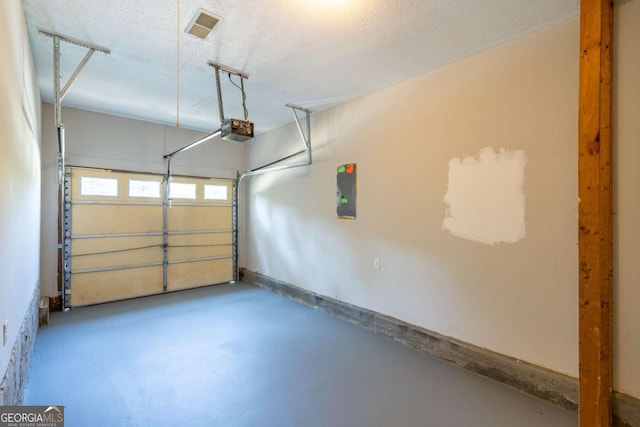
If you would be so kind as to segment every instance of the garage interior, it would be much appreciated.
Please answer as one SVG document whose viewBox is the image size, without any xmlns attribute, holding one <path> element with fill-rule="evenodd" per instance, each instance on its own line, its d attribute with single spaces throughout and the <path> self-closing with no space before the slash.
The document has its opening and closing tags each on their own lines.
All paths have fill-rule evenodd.
<svg viewBox="0 0 640 427">
<path fill-rule="evenodd" d="M 317 425 L 640 426 L 640 319 L 636 314 L 639 274 L 634 266 L 640 243 L 640 201 L 636 196 L 640 131 L 640 0 L 445 1 L 397 2 L 388 0 L 166 1 L 7 0 L 0 5 L 2 124 L 0 173 L 9 190 L 0 207 L 2 241 L 0 300 L 0 405 L 63 405 L 68 425 Z"/>
</svg>

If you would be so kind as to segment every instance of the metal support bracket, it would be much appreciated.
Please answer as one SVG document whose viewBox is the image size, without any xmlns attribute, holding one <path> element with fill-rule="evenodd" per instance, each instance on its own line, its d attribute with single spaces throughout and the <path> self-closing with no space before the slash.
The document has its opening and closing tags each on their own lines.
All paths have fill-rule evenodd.
<svg viewBox="0 0 640 427">
<path fill-rule="evenodd" d="M 302 139 L 307 149 L 310 149 L 310 137 L 311 139 L 310 130 L 310 122 L 309 117 L 312 111 L 304 107 L 289 103 L 287 103 L 285 107 L 291 108 L 295 119 L 296 124 Z M 303 112 L 306 114 L 307 134 L 303 132 L 299 117 L 296 111 L 298 110 Z"/>
<path fill-rule="evenodd" d="M 221 64 L 216 63 L 212 61 L 209 61 L 208 64 L 211 67 L 227 73 L 235 75 L 242 78 L 243 79 L 248 79 L 249 75 L 248 74 L 243 72 Z"/>
<path fill-rule="evenodd" d="M 210 67 L 214 68 L 215 72 L 216 89 L 219 109 L 219 118 L 222 130 L 222 139 L 239 142 L 243 142 L 254 137 L 254 124 L 248 118 L 248 110 L 246 106 L 246 95 L 244 87 L 244 80 L 248 79 L 248 75 L 242 72 L 220 64 L 212 62 L 207 62 Z M 242 96 L 242 105 L 244 113 L 244 119 L 230 118 L 225 117 L 223 103 L 220 76 L 220 71 L 228 73 L 230 81 L 232 74 L 240 78 L 240 86 L 232 81 L 230 82 L 236 87 L 241 90 Z"/>
<path fill-rule="evenodd" d="M 305 148 L 297 152 L 256 168 L 249 170 L 242 174 L 238 180 L 239 184 L 247 177 L 282 170 L 304 166 L 308 166 L 312 164 L 312 159 L 310 117 L 312 111 L 306 108 L 293 104 L 286 104 L 286 107 L 291 108 L 300 135 Z M 307 154 L 307 159 L 293 164 L 277 165 L 282 162 L 303 154 Z M 306 132 L 304 131 L 298 115 L 296 111 L 301 111 L 305 113 L 306 117 Z"/>
<path fill-rule="evenodd" d="M 40 33 L 53 39 L 54 82 L 55 114 L 55 121 L 56 127 L 60 127 L 62 122 L 61 117 L 61 103 L 64 98 L 82 70 L 96 51 L 110 55 L 110 50 L 104 47 L 63 35 L 42 30 L 39 30 Z M 62 41 L 88 49 L 86 54 L 74 71 L 68 80 L 61 89 L 60 74 L 60 42 Z"/>
<path fill-rule="evenodd" d="M 230 75 L 234 75 L 240 77 L 242 94 L 243 96 L 243 107 L 245 111 L 245 115 L 244 120 L 247 121 L 248 119 L 246 112 L 244 87 L 244 79 L 248 79 L 248 74 L 234 69 L 224 65 L 209 61 L 208 64 L 211 67 L 215 69 L 216 85 L 219 109 L 219 117 L 221 125 L 225 123 L 226 118 L 224 115 L 223 101 L 222 96 L 220 78 L 220 71 L 224 72 Z"/>
</svg>

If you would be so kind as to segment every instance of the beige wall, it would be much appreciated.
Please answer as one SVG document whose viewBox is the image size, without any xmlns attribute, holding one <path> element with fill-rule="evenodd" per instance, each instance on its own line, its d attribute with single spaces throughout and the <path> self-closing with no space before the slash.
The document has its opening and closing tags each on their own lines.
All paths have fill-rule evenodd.
<svg viewBox="0 0 640 427">
<path fill-rule="evenodd" d="M 8 340 L 4 346 L 0 336 L 0 379 L 3 377 L 19 330 L 39 279 L 40 183 L 40 96 L 35 76 L 33 61 L 20 0 L 5 0 L 0 3 L 0 50 L 2 57 L 0 64 L 0 169 L 0 180 L 3 184 L 3 195 L 0 204 L 0 325 L 8 321 Z"/>
<path fill-rule="evenodd" d="M 248 253 L 247 268 L 319 293 L 375 310 L 482 347 L 574 376 L 578 375 L 577 170 L 577 125 L 579 22 L 573 19 L 313 116 L 314 166 L 252 178 L 248 203 Z M 631 23 L 640 21 L 639 0 L 619 5 L 618 19 L 620 81 L 617 89 L 618 151 L 619 161 L 619 206 L 627 208 L 618 214 L 618 268 L 616 317 L 618 322 L 616 389 L 640 397 L 640 373 L 636 362 L 640 359 L 640 318 L 633 313 L 640 296 L 634 263 L 640 251 L 638 229 L 632 222 L 640 216 L 637 194 L 638 168 L 631 169 L 639 153 L 638 29 Z M 335 211 L 336 167 L 349 161 L 358 163 L 358 220 L 337 220 Z M 250 168 L 294 151 L 299 143 L 292 125 L 260 136 L 248 151 Z M 454 207 L 460 215 L 454 230 L 450 230 L 451 205 L 443 201 L 454 186 Z M 470 221 L 480 211 L 490 228 Z M 373 268 L 376 257 L 381 260 L 381 270 Z"/>
<path fill-rule="evenodd" d="M 65 125 L 66 165 L 93 167 L 164 174 L 163 155 L 182 147 L 206 134 L 205 133 L 71 108 L 63 108 L 62 120 Z M 42 237 L 41 290 L 43 295 L 51 296 L 57 293 L 57 162 L 57 137 L 52 104 L 43 104 L 42 173 Z M 245 171 L 246 148 L 243 144 L 214 139 L 176 156 L 172 162 L 172 174 L 181 175 L 226 178 L 235 178 L 237 171 Z"/>
</svg>

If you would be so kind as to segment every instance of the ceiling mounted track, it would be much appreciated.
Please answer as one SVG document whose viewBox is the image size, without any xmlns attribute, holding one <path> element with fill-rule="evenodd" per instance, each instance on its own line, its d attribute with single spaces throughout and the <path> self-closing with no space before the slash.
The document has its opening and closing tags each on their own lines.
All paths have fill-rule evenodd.
<svg viewBox="0 0 640 427">
<path fill-rule="evenodd" d="M 242 78 L 243 79 L 249 79 L 249 75 L 248 74 L 243 72 L 224 65 L 216 63 L 212 61 L 209 61 L 208 64 L 211 67 L 219 70 L 223 72 L 237 76 Z"/>
</svg>

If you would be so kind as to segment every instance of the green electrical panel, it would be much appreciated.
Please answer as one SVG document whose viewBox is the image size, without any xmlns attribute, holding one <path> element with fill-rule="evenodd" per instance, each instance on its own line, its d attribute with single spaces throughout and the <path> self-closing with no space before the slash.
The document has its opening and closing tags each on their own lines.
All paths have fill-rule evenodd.
<svg viewBox="0 0 640 427">
<path fill-rule="evenodd" d="M 337 169 L 337 216 L 341 219 L 356 219 L 356 201 L 357 165 L 354 163 L 349 163 L 339 166 Z"/>
</svg>

